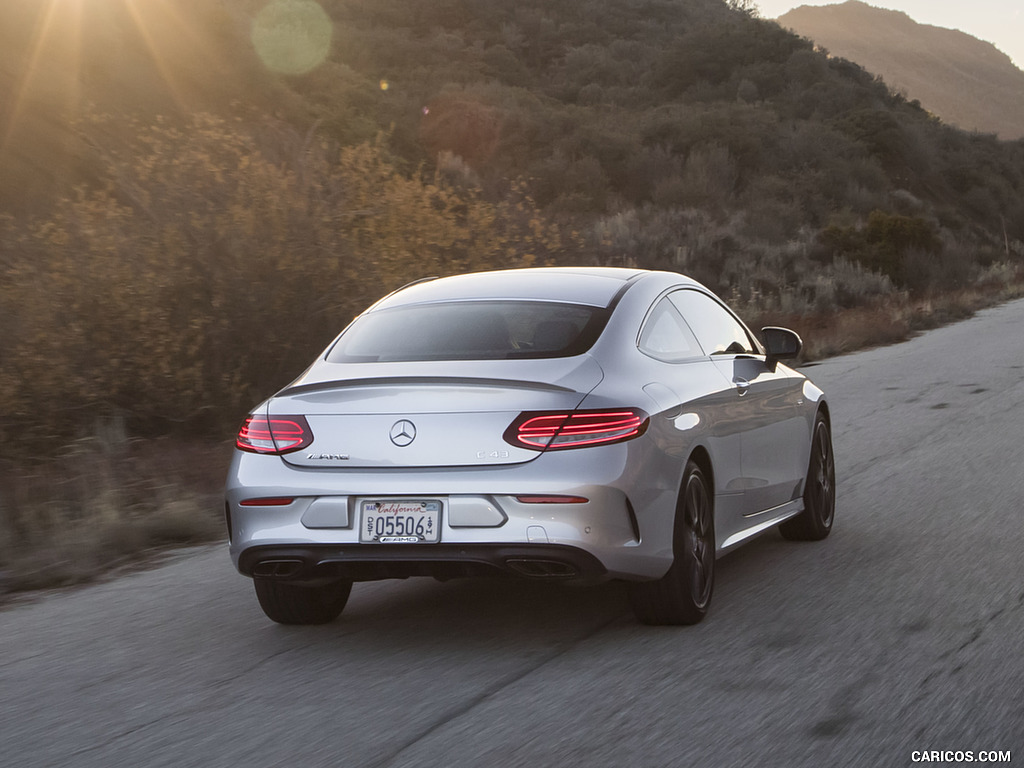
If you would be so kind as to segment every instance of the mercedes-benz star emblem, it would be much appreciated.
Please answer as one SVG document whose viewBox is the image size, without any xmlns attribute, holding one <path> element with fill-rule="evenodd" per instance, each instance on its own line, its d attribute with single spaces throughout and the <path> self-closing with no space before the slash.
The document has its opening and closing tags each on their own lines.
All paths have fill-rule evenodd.
<svg viewBox="0 0 1024 768">
<path fill-rule="evenodd" d="M 410 420 L 400 420 L 391 427 L 390 436 L 392 443 L 399 447 L 404 447 L 410 445 L 414 440 L 416 436 L 416 427 Z"/>
</svg>

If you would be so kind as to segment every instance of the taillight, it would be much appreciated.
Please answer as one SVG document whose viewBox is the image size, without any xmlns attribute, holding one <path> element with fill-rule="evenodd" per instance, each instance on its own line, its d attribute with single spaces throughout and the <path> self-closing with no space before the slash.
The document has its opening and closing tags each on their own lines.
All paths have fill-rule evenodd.
<svg viewBox="0 0 1024 768">
<path fill-rule="evenodd" d="M 284 454 L 304 448 L 312 443 L 313 434 L 304 416 L 274 416 L 250 415 L 240 428 L 236 440 L 236 446 L 243 451 L 267 454 Z"/>
<path fill-rule="evenodd" d="M 644 411 L 634 408 L 609 410 L 587 410 L 571 412 L 524 412 L 505 430 L 504 439 L 513 445 L 534 450 L 557 450 L 620 442 L 632 439 L 643 434 L 649 424 L 649 417 Z"/>
</svg>

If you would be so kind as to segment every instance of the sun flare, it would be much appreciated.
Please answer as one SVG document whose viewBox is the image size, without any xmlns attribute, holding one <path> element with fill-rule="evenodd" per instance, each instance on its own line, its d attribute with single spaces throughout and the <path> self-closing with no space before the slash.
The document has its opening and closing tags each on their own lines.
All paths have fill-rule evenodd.
<svg viewBox="0 0 1024 768">
<path fill-rule="evenodd" d="M 28 100 L 43 100 L 64 104 L 76 102 L 79 94 L 79 81 L 77 75 L 81 50 L 80 32 L 84 0 L 51 0 L 38 8 L 34 26 L 28 38 L 25 62 L 18 75 L 13 98 L 9 108 L 7 124 L 2 126 L 1 151 L 8 143 Z M 59 60 L 60 66 L 50 64 L 55 59 Z"/>
<path fill-rule="evenodd" d="M 0 117 L 0 150 L 7 146 L 15 132 L 25 128 L 27 112 L 43 112 L 69 121 L 79 116 L 85 107 L 83 93 L 114 92 L 125 96 L 118 104 L 130 110 L 138 106 L 130 99 L 151 100 L 157 90 L 182 107 L 188 103 L 191 89 L 216 77 L 215 57 L 220 53 L 211 42 L 211 31 L 198 21 L 204 4 L 193 0 L 4 0 L 19 4 L 10 15 L 17 23 L 8 31 L 10 60 L 15 62 L 11 97 Z"/>
</svg>

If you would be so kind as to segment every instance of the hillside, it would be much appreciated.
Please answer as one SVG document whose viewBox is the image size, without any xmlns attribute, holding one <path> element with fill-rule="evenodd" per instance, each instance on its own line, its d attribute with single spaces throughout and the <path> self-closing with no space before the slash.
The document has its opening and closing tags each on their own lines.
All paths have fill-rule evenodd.
<svg viewBox="0 0 1024 768">
<path fill-rule="evenodd" d="M 224 434 L 251 404 L 283 384 L 358 311 L 392 287 L 426 275 L 532 264 L 579 263 L 663 268 L 686 272 L 728 298 L 748 316 L 801 324 L 847 311 L 868 312 L 960 291 L 997 290 L 1013 280 L 1024 257 L 1024 145 L 946 126 L 855 63 L 816 52 L 810 42 L 748 12 L 739 0 L 272 0 L 7 0 L 0 4 L 0 382 L 0 453 L 30 440 L 43 452 L 109 418 L 139 434 Z"/>
<path fill-rule="evenodd" d="M 973 168 L 1005 166 L 1009 188 L 1016 186 L 1017 166 L 980 140 L 944 134 L 922 110 L 891 94 L 857 66 L 814 53 L 807 42 L 716 0 L 580 0 L 555 6 L 536 0 L 438 0 L 409 4 L 403 0 L 323 0 L 324 14 L 313 0 L 276 0 L 267 38 L 279 50 L 310 47 L 301 8 L 316 8 L 330 27 L 326 61 L 300 74 L 281 74 L 262 64 L 249 32 L 263 3 L 252 0 L 153 0 L 142 6 L 122 0 L 9 0 L 0 7 L 0 91 L 12 96 L 0 100 L 0 206 L 21 211 L 81 182 L 101 182 L 107 162 L 97 148 L 132 140 L 131 122 L 210 112 L 256 127 L 270 117 L 346 146 L 372 140 L 383 130 L 394 159 L 409 170 L 447 158 L 443 171 L 471 179 L 493 198 L 517 178 L 529 183 L 530 193 L 551 215 L 592 217 L 645 206 L 702 209 L 717 218 L 740 212 L 759 237 L 784 241 L 806 226 L 821 228 L 844 207 L 861 214 L 888 207 L 887 195 L 899 189 L 962 218 L 960 196 L 988 183 L 959 171 L 963 153 L 980 152 Z M 1014 196 L 988 189 L 1003 209 L 982 211 L 988 222 L 1017 219 Z M 919 27 L 905 17 L 879 12 L 901 36 Z M 836 12 L 875 15 L 875 9 L 849 2 Z M 81 120 L 109 114 L 101 136 Z M 990 70 L 1006 59 L 988 46 Z"/>
<path fill-rule="evenodd" d="M 891 87 L 918 101 L 928 110 L 947 122 L 964 129 L 997 134 L 1004 139 L 1024 138 L 1024 73 L 1014 65 L 1011 59 L 992 45 L 959 31 L 917 23 L 904 13 L 877 8 L 856 0 L 850 0 L 839 5 L 801 6 L 781 16 L 778 23 L 814 41 L 835 55 L 849 59 L 882 76 Z"/>
</svg>

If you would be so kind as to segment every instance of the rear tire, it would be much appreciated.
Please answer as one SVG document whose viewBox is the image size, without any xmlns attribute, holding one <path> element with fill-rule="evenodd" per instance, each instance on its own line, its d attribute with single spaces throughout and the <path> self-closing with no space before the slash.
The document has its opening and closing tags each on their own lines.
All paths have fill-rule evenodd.
<svg viewBox="0 0 1024 768">
<path fill-rule="evenodd" d="M 674 560 L 666 575 L 655 581 L 632 583 L 629 588 L 630 604 L 638 620 L 647 625 L 689 625 L 699 623 L 704 617 L 710 604 L 713 589 L 715 562 L 715 546 L 713 498 L 700 466 L 689 460 L 677 505 L 673 546 Z"/>
<path fill-rule="evenodd" d="M 816 418 L 812 439 L 811 452 L 804 493 L 804 511 L 780 525 L 780 532 L 785 539 L 797 541 L 815 541 L 824 539 L 829 535 L 834 521 L 835 501 L 835 473 L 833 449 L 829 427 L 824 417 L 819 413 Z"/>
<path fill-rule="evenodd" d="M 340 615 L 346 604 L 352 588 L 352 581 L 333 582 L 325 585 L 309 586 L 256 578 L 254 582 L 255 591 L 261 607 L 268 618 L 278 623 L 289 625 L 308 625 L 325 624 L 333 621 Z"/>
</svg>

